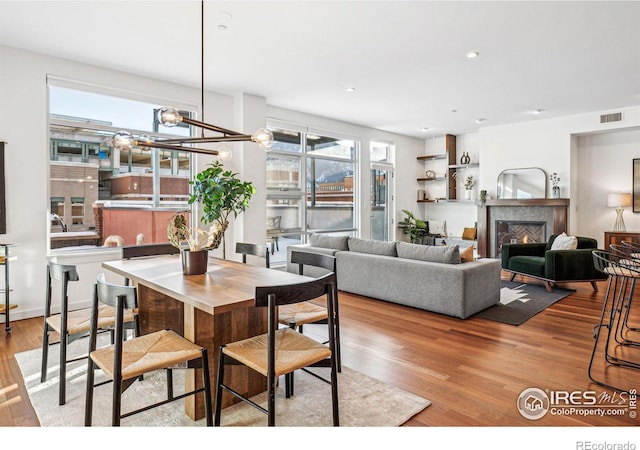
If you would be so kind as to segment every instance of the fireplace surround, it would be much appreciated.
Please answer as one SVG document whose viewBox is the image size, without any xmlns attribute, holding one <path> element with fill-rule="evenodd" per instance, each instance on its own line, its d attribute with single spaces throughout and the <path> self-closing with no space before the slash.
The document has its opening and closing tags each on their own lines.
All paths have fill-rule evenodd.
<svg viewBox="0 0 640 450">
<path fill-rule="evenodd" d="M 496 258 L 498 255 L 496 247 L 496 221 L 545 222 L 545 240 L 553 234 L 566 233 L 568 226 L 568 217 L 569 199 L 537 199 L 489 199 L 484 204 L 477 203 L 478 208 L 477 212 L 478 222 L 477 226 L 478 236 L 478 255 L 482 257 Z"/>
</svg>

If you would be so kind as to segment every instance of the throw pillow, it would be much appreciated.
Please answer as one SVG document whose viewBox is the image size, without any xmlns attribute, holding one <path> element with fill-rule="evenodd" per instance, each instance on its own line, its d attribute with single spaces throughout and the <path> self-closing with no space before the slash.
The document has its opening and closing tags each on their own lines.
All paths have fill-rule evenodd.
<svg viewBox="0 0 640 450">
<path fill-rule="evenodd" d="M 348 250 L 354 252 L 397 257 L 396 242 L 388 242 L 365 239 L 350 237 L 348 240 Z"/>
<path fill-rule="evenodd" d="M 474 228 L 470 228 L 464 227 L 462 235 L 462 239 L 467 240 L 475 240 L 477 236 L 477 228 L 473 227 Z"/>
<path fill-rule="evenodd" d="M 313 233 L 309 235 L 309 244 L 314 247 L 327 248 L 345 251 L 349 249 L 348 244 L 349 236 L 333 236 Z"/>
<path fill-rule="evenodd" d="M 429 234 L 433 235 L 437 235 L 441 237 L 445 237 L 445 221 L 433 220 L 428 220 L 428 226 Z"/>
<path fill-rule="evenodd" d="M 460 251 L 460 257 L 462 262 L 469 262 L 474 261 L 474 249 L 473 245 L 471 245 L 467 247 Z"/>
<path fill-rule="evenodd" d="M 573 250 L 577 249 L 577 244 L 578 244 L 576 236 L 569 236 L 564 232 L 557 236 L 554 241 L 551 247 L 551 250 Z"/>
<path fill-rule="evenodd" d="M 461 263 L 460 253 L 458 245 L 448 246 L 427 246 L 402 242 L 397 242 L 397 249 L 398 257 L 408 259 L 449 264 L 457 264 Z"/>
</svg>

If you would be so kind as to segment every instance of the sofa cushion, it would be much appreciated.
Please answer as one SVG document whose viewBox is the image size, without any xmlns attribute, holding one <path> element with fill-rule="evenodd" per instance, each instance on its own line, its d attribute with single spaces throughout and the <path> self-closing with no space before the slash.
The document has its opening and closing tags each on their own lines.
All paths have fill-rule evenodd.
<svg viewBox="0 0 640 450">
<path fill-rule="evenodd" d="M 360 253 L 375 254 L 385 256 L 397 256 L 396 246 L 396 242 L 389 242 L 349 237 L 348 240 L 348 250 Z"/>
<path fill-rule="evenodd" d="M 348 242 L 349 236 L 335 236 L 313 233 L 309 235 L 309 244 L 314 247 L 327 248 L 344 251 L 349 250 Z"/>
<path fill-rule="evenodd" d="M 435 236 L 442 237 L 446 236 L 445 227 L 447 222 L 439 220 L 428 220 L 428 230 L 429 234 Z"/>
<path fill-rule="evenodd" d="M 397 251 L 398 257 L 408 259 L 449 264 L 461 264 L 461 259 L 458 245 L 448 246 L 427 246 L 402 242 L 397 242 Z"/>
<path fill-rule="evenodd" d="M 508 262 L 509 266 L 508 269 L 518 272 L 532 275 L 540 277 L 545 277 L 545 256 L 515 256 L 510 258 Z"/>
<path fill-rule="evenodd" d="M 569 236 L 564 232 L 555 238 L 551 246 L 551 250 L 573 250 L 577 249 L 578 243 L 576 236 Z"/>
<path fill-rule="evenodd" d="M 474 249 L 473 245 L 467 247 L 460 251 L 461 262 L 469 262 L 474 260 Z"/>
<path fill-rule="evenodd" d="M 463 229 L 462 238 L 464 240 L 476 240 L 477 234 L 477 228 L 473 227 L 466 227 Z"/>
</svg>

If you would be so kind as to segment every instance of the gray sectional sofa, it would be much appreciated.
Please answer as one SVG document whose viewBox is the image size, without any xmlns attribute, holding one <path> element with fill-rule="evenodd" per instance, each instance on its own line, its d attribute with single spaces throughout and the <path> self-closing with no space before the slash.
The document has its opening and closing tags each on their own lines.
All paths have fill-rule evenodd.
<svg viewBox="0 0 640 450">
<path fill-rule="evenodd" d="M 292 245 L 288 247 L 287 271 L 297 273 L 298 267 L 290 262 L 292 250 L 336 255 L 338 286 L 339 290 L 388 301 L 464 319 L 499 302 L 500 298 L 500 261 L 496 259 L 484 259 L 462 262 L 458 246 L 428 246 L 403 242 L 386 242 L 341 236 L 310 234 L 308 244 Z M 325 273 L 321 268 L 305 268 L 305 275 L 320 276 Z"/>
</svg>

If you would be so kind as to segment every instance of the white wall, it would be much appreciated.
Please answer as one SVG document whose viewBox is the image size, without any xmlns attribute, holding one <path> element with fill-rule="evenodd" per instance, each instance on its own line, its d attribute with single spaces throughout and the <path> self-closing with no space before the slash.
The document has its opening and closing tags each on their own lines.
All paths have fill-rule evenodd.
<svg viewBox="0 0 640 450">
<path fill-rule="evenodd" d="M 607 207 L 607 197 L 609 193 L 620 192 L 631 193 L 633 180 L 633 158 L 640 158 L 640 129 L 635 129 L 601 134 L 582 135 L 577 138 L 577 165 L 579 176 L 577 186 L 578 198 L 582 199 L 577 212 L 577 217 L 579 233 L 598 239 L 600 248 L 604 248 L 604 231 L 612 230 L 616 219 L 615 210 Z M 640 213 L 633 213 L 633 207 L 626 207 L 623 216 L 627 231 L 640 232 Z"/>
<path fill-rule="evenodd" d="M 548 174 L 556 172 L 560 177 L 561 198 L 570 198 L 569 233 L 597 238 L 602 245 L 604 231 L 612 227 L 615 217 L 602 199 L 607 193 L 622 189 L 631 193 L 631 158 L 637 157 L 639 141 L 635 133 L 619 133 L 640 127 L 640 107 L 634 107 L 547 119 L 496 127 L 483 128 L 480 132 L 480 189 L 486 189 L 489 196 L 496 198 L 496 177 L 504 169 L 524 167 L 540 167 Z M 611 124 L 600 124 L 600 114 L 623 111 L 624 122 Z M 627 214 L 629 220 L 628 229 L 637 222 Z M 551 186 L 549 182 L 546 195 L 551 198 Z M 596 162 L 590 160 L 591 156 L 597 158 Z"/>
</svg>

